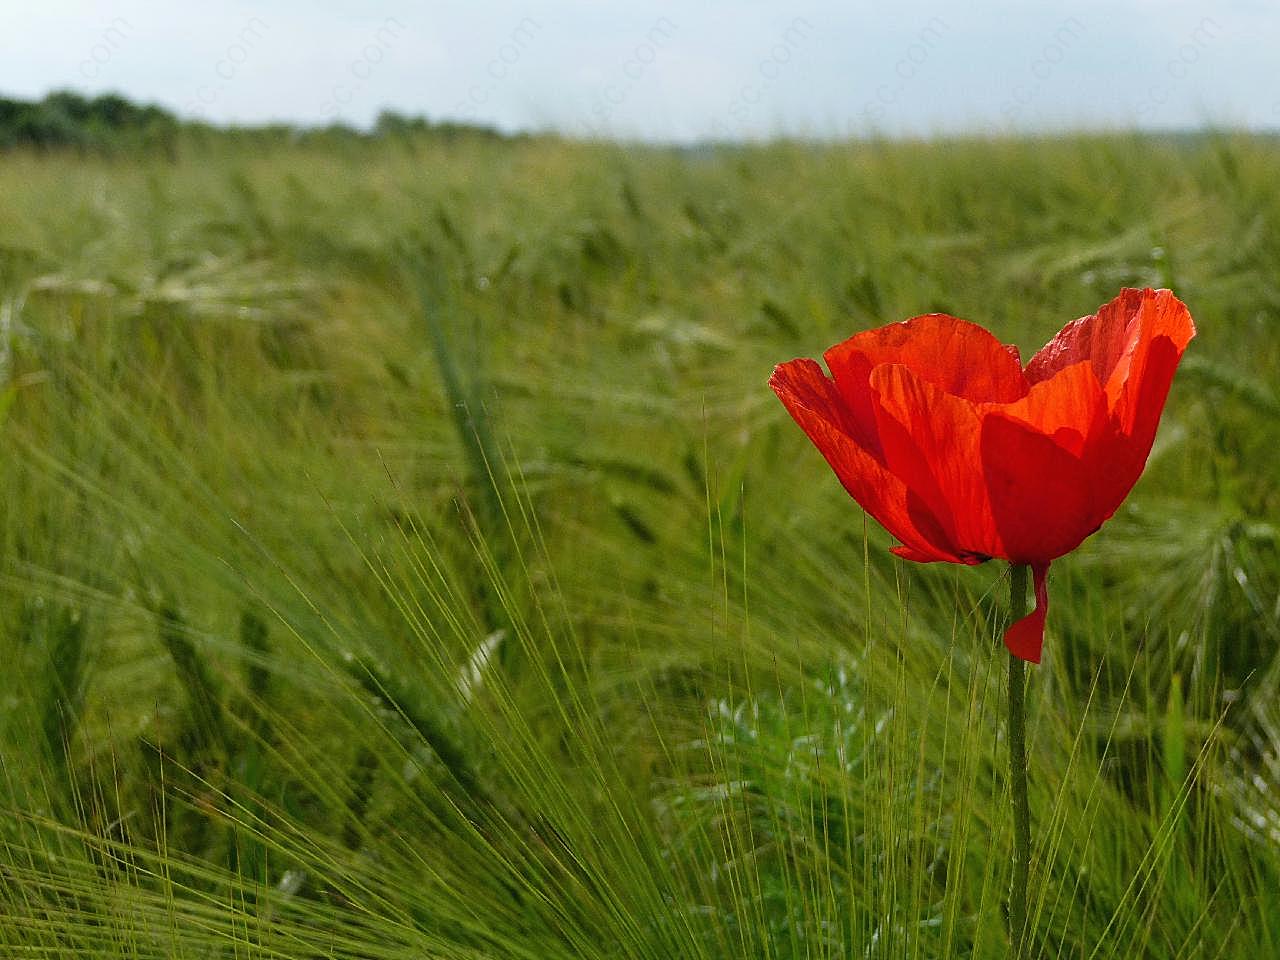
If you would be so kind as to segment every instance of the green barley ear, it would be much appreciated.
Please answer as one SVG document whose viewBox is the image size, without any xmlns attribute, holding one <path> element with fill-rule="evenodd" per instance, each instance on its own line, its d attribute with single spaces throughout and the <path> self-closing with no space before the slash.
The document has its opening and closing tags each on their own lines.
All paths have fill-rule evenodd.
<svg viewBox="0 0 1280 960">
<path fill-rule="evenodd" d="M 247 773 L 258 770 L 261 745 L 274 739 L 270 706 L 273 694 L 272 675 L 269 665 L 272 652 L 268 622 L 259 603 L 251 602 L 242 607 L 238 629 L 238 638 L 245 664 L 245 682 L 247 701 L 243 715 L 253 735 L 252 740 L 244 745 L 239 762 Z"/>
<path fill-rule="evenodd" d="M 469 475 L 467 486 L 476 499 L 463 503 L 463 511 L 490 569 L 500 574 L 510 568 L 514 553 L 513 534 L 500 486 L 503 459 L 482 399 L 486 388 L 477 353 L 468 377 L 451 333 L 463 322 L 459 298 L 446 276 L 445 265 L 426 246 L 403 252 L 403 268 L 419 306 L 458 441 L 464 453 Z M 513 633 L 510 616 L 490 576 L 477 577 L 477 589 L 489 633 L 503 630 Z"/>
<path fill-rule="evenodd" d="M 43 610 L 42 625 L 48 652 L 41 727 L 47 752 L 69 797 L 71 788 L 70 753 L 71 744 L 75 737 L 82 709 L 85 690 L 85 645 L 86 623 L 82 611 L 75 607 L 60 605 Z"/>
<path fill-rule="evenodd" d="M 241 612 L 239 627 L 239 636 L 240 642 L 249 658 L 246 670 L 246 680 L 249 691 L 255 698 L 265 701 L 269 697 L 271 675 L 266 665 L 270 654 L 269 629 L 261 610 L 255 605 L 247 605 Z"/>
<path fill-rule="evenodd" d="M 442 278 L 445 266 L 426 249 L 408 254 L 403 263 L 425 328 L 458 440 L 466 457 L 470 476 L 478 501 L 473 507 L 483 532 L 497 531 L 502 511 L 495 473 L 501 461 L 496 441 L 482 403 L 485 387 L 482 370 L 474 362 L 468 376 L 452 335 L 462 318 L 457 299 L 448 281 Z"/>
<path fill-rule="evenodd" d="M 1199 355 L 1186 358 L 1184 371 L 1188 378 L 1198 381 L 1203 385 L 1216 388 L 1242 401 L 1260 415 L 1271 417 L 1280 417 L 1280 398 L 1273 388 L 1232 366 Z"/>
<path fill-rule="evenodd" d="M 186 694 L 198 746 L 202 750 L 221 753 L 224 757 L 230 755 L 232 740 L 229 734 L 220 694 L 191 637 L 185 621 L 172 603 L 165 602 L 157 612 L 159 637 L 174 665 L 179 682 Z"/>
<path fill-rule="evenodd" d="M 1171 808 L 1182 786 L 1186 773 L 1186 731 L 1181 674 L 1174 673 L 1171 678 L 1162 741 L 1165 804 L 1162 805 L 1167 812 Z"/>
<path fill-rule="evenodd" d="M 464 794 L 473 799 L 483 798 L 484 791 L 463 746 L 446 730 L 443 724 L 422 702 L 422 697 L 369 658 L 353 657 L 344 662 L 348 673 L 366 693 L 372 696 L 386 709 L 396 715 L 411 728 L 447 770 L 454 781 Z"/>
</svg>

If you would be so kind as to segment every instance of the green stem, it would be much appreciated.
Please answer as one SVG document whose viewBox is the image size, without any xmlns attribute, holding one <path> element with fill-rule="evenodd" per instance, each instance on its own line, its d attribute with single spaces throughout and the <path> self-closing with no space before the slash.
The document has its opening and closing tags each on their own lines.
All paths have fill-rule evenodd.
<svg viewBox="0 0 1280 960">
<path fill-rule="evenodd" d="M 1011 956 L 1017 960 L 1025 956 L 1027 925 L 1027 893 L 1030 853 L 1030 813 L 1027 784 L 1025 716 L 1025 665 L 1022 659 L 1010 653 L 1008 679 L 1008 732 L 1010 751 L 1010 768 L 1014 823 L 1014 845 L 1013 874 L 1010 892 L 1009 909 Z M 1028 614 L 1027 591 L 1029 566 L 1012 564 L 1010 570 L 1010 601 L 1011 622 L 1015 622 Z"/>
</svg>

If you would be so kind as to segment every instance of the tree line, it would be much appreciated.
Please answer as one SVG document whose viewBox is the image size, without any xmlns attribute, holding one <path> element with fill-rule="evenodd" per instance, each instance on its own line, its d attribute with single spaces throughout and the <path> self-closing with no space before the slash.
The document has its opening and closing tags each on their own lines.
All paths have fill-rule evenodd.
<svg viewBox="0 0 1280 960">
<path fill-rule="evenodd" d="M 450 122 L 433 122 L 423 117 L 383 110 L 370 130 L 362 131 L 340 122 L 324 127 L 305 127 L 283 124 L 249 127 L 240 126 L 220 127 L 201 121 L 185 119 L 158 105 L 135 103 L 118 94 L 109 93 L 91 97 L 72 91 L 54 91 L 38 101 L 0 97 L 0 150 L 18 148 L 46 150 L 67 148 L 111 152 L 128 152 L 157 149 L 171 153 L 183 135 L 199 140 L 222 136 L 296 140 L 318 138 L 352 139 L 399 138 L 433 135 L 449 139 L 466 136 L 492 138 L 503 136 L 493 128 Z"/>
</svg>

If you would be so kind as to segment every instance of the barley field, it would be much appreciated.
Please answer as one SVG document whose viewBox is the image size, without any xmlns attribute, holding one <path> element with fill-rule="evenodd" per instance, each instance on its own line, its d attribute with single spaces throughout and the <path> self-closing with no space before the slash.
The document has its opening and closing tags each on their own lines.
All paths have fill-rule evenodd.
<svg viewBox="0 0 1280 960">
<path fill-rule="evenodd" d="M 1266 958 L 1280 955 L 1280 139 L 1224 133 L 731 146 L 677 149 L 416 130 L 392 136 L 185 133 L 164 151 L 0 152 L 0 845 L 0 954 L 16 958 L 1003 958 L 1011 839 L 1003 714 L 1007 568 L 908 564 L 850 498 L 765 384 L 773 367 L 878 324 L 939 310 L 980 322 L 1028 356 L 1068 320 L 1092 312 L 1127 285 L 1173 288 L 1200 328 L 1177 375 L 1147 472 L 1115 518 L 1055 567 L 1044 663 L 1029 670 L 1032 955 L 1047 958 Z"/>
</svg>

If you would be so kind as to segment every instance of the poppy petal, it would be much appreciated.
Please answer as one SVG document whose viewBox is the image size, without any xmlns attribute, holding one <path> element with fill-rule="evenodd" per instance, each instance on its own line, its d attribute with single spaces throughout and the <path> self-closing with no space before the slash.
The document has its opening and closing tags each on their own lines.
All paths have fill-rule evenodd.
<svg viewBox="0 0 1280 960">
<path fill-rule="evenodd" d="M 1038 664 L 1041 660 L 1044 630 L 1048 609 L 1047 576 L 1049 561 L 1032 565 L 1036 605 L 1031 613 L 1014 623 L 1005 631 L 1004 643 L 1012 654 L 1024 660 Z"/>
<path fill-rule="evenodd" d="M 1154 339 L 1141 357 L 1141 369 L 1135 370 L 1126 384 L 1115 412 L 1119 428 L 1141 452 L 1141 458 L 1144 463 L 1151 447 L 1175 372 L 1183 351 L 1171 338 L 1162 335 Z"/>
<path fill-rule="evenodd" d="M 1144 301 L 1131 323 L 1124 351 L 1108 378 L 1104 381 L 1113 412 L 1119 415 L 1125 433 L 1130 433 L 1137 408 L 1122 401 L 1125 396 L 1135 396 L 1127 386 L 1144 381 L 1148 357 L 1154 343 L 1162 337 L 1170 340 L 1179 359 L 1196 332 L 1188 310 L 1169 290 L 1147 291 L 1152 295 Z"/>
<path fill-rule="evenodd" d="M 901 545 L 890 548 L 890 552 L 896 556 L 911 561 L 921 563 L 935 562 L 941 560 L 949 562 L 961 562 L 960 558 L 950 557 L 941 557 L 935 553 L 927 553 L 905 545 Z"/>
<path fill-rule="evenodd" d="M 994 525 L 1005 552 L 1000 554 L 1016 564 L 1050 560 L 1070 552 L 1099 527 L 1101 520 L 1096 518 L 1092 490 L 1097 478 L 1091 475 L 1086 463 L 1054 437 L 1043 434 L 1031 426 L 994 410 L 983 418 L 981 432 L 981 471 L 987 488 Z"/>
<path fill-rule="evenodd" d="M 1131 320 L 1137 315 L 1146 299 L 1154 291 L 1125 288 L 1116 298 L 1099 308 L 1097 313 L 1070 322 L 1028 362 L 1025 374 L 1029 383 L 1034 384 L 1048 379 L 1064 368 L 1086 360 L 1091 363 L 1098 381 L 1106 384 L 1125 350 Z"/>
<path fill-rule="evenodd" d="M 1112 417 L 1109 428 L 1088 456 L 1094 478 L 1095 511 L 1099 524 L 1112 516 L 1141 476 L 1151 451 L 1160 418 L 1181 352 L 1167 336 L 1155 338 L 1143 357 L 1141 377 L 1125 385 L 1116 417 Z M 1126 434 L 1125 416 L 1130 410 L 1133 418 Z"/>
<path fill-rule="evenodd" d="M 871 369 L 882 364 L 903 364 L 920 378 L 947 393 L 973 401 L 1012 402 L 1028 392 L 1017 348 L 1003 344 L 987 330 L 973 323 L 945 314 L 927 314 L 857 334 L 824 352 L 824 358 L 845 401 L 862 417 L 872 409 L 869 385 Z"/>
<path fill-rule="evenodd" d="M 1180 355 L 1195 334 L 1194 324 L 1185 305 L 1168 289 L 1125 289 L 1095 314 L 1071 322 L 1027 363 L 1026 378 L 1033 384 L 1050 378 L 1064 367 L 1087 360 L 1093 365 L 1095 374 L 1114 404 L 1123 384 L 1132 378 L 1131 361 L 1154 339 L 1163 335 L 1173 340 Z"/>
<path fill-rule="evenodd" d="M 1087 442 L 1106 424 L 1108 412 L 1107 397 L 1089 362 L 1083 361 L 1058 370 L 1051 378 L 1035 383 L 1026 396 L 1015 403 L 986 408 L 1023 422 L 1050 437 L 1076 455 L 1081 455 Z"/>
<path fill-rule="evenodd" d="M 978 404 L 944 392 L 901 364 L 885 364 L 872 370 L 871 383 L 876 402 L 877 422 L 887 468 L 905 483 L 912 495 L 907 501 L 910 510 L 923 510 L 940 519 L 957 554 L 972 562 L 1003 554 L 982 473 L 979 444 L 981 422 Z"/>
<path fill-rule="evenodd" d="M 777 366 L 768 382 L 794 419 L 823 455 L 849 494 L 876 520 L 910 551 L 909 559 L 925 562 L 936 561 L 961 562 L 937 518 L 913 499 L 902 481 L 887 471 L 881 463 L 857 442 L 855 422 L 835 385 L 812 359 L 798 359 Z"/>
</svg>

